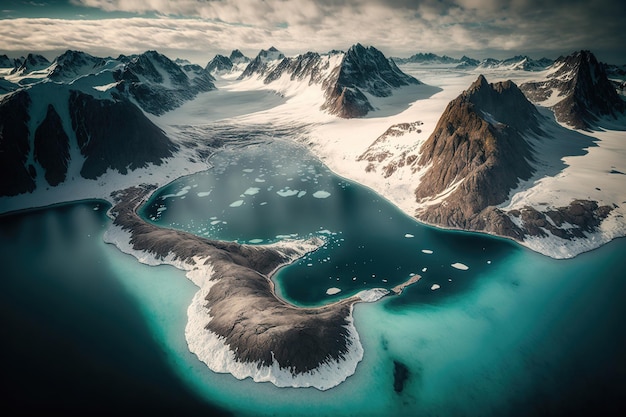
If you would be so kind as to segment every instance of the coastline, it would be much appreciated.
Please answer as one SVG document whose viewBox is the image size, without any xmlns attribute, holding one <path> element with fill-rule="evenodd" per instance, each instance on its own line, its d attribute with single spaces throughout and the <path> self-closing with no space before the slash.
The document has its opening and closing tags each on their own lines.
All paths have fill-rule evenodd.
<svg viewBox="0 0 626 417">
<path fill-rule="evenodd" d="M 249 377 L 258 382 L 268 381 L 278 386 L 309 387 L 325 390 L 336 386 L 354 373 L 363 356 L 363 350 L 352 316 L 353 306 L 358 302 L 376 301 L 390 292 L 383 289 L 368 290 L 329 305 L 312 308 L 292 306 L 277 296 L 270 275 L 307 253 L 318 248 L 322 241 L 317 238 L 263 246 L 248 245 L 210 240 L 185 232 L 160 228 L 144 221 L 138 216 L 137 210 L 155 190 L 156 186 L 130 187 L 113 194 L 114 205 L 109 211 L 113 224 L 104 239 L 121 250 L 134 256 L 141 262 L 152 265 L 166 263 L 187 271 L 187 276 L 200 288 L 188 309 L 188 322 L 185 333 L 189 349 L 214 372 L 229 372 L 240 380 Z"/>
</svg>

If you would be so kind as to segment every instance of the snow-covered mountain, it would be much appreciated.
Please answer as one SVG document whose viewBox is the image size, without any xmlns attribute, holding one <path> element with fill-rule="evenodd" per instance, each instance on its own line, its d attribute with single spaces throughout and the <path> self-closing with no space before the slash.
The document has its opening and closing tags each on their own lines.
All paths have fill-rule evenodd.
<svg viewBox="0 0 626 417">
<path fill-rule="evenodd" d="M 477 66 L 478 70 L 497 69 L 527 71 L 541 71 L 552 65 L 554 61 L 547 58 L 543 58 L 535 60 L 527 56 L 518 55 L 513 57 L 502 60 L 491 58 L 483 59 Z"/>
<path fill-rule="evenodd" d="M 394 57 L 392 58 L 396 64 L 401 65 L 410 63 L 425 64 L 460 64 L 461 60 L 450 57 L 446 55 L 441 56 L 433 53 L 416 53 L 408 58 L 404 58 Z"/>
<path fill-rule="evenodd" d="M 228 57 L 218 54 L 206 65 L 205 70 L 214 76 L 225 75 L 232 73 L 240 73 L 244 71 L 251 60 L 237 49 L 234 49 Z"/>
<path fill-rule="evenodd" d="M 12 60 L 5 54 L 1 55 L 0 56 L 0 68 L 12 68 L 14 65 Z"/>
<path fill-rule="evenodd" d="M 155 51 L 150 51 L 137 56 L 113 58 L 98 58 L 79 51 L 67 51 L 52 62 L 30 55 L 0 83 L 0 90 L 6 92 L 0 101 L 0 176 L 13 180 L 1 182 L 0 195 L 15 195 L 32 191 L 38 187 L 58 186 L 69 178 L 95 179 L 112 169 L 122 174 L 152 164 L 159 165 L 173 154 L 179 147 L 143 113 L 162 114 L 195 97 L 198 93 L 214 89 L 213 78 L 201 66 L 186 64 L 182 67 Z"/>
<path fill-rule="evenodd" d="M 15 61 L 15 66 L 11 74 L 17 74 L 22 75 L 29 74 L 34 71 L 42 70 L 48 68 L 50 65 L 50 61 L 43 56 L 36 54 L 28 54 L 26 58 L 22 59 L 21 58 Z"/>
<path fill-rule="evenodd" d="M 520 208 L 504 209 L 505 203 L 520 185 L 530 186 L 539 169 L 555 163 L 547 160 L 545 155 L 537 153 L 537 148 L 550 149 L 546 142 L 552 140 L 553 135 L 567 135 L 567 131 L 540 114 L 513 82 L 508 81 L 491 84 L 481 75 L 469 88 L 448 104 L 431 135 L 425 141 L 420 139 L 421 122 L 395 124 L 376 140 L 356 160 L 368 162 L 364 170 L 389 178 L 395 175 L 413 184 L 417 210 L 414 214 L 420 220 L 438 226 L 486 232 L 513 238 L 520 241 L 552 235 L 562 239 L 575 239 L 594 232 L 613 209 L 590 199 L 577 199 L 564 206 L 537 208 L 530 206 Z M 588 138 L 576 137 L 581 146 L 592 146 Z"/>
<path fill-rule="evenodd" d="M 613 84 L 608 80 L 604 65 L 600 64 L 590 51 L 582 50 L 567 56 L 562 56 L 557 59 L 550 69 L 545 79 L 522 84 L 521 88 L 528 97 L 535 102 L 552 108 L 558 121 L 580 129 L 589 129 L 594 127 L 601 118 L 608 117 L 614 118 L 626 113 L 626 103 L 619 97 Z"/>
<path fill-rule="evenodd" d="M 165 56 L 155 51 L 148 51 L 140 55 L 132 57 L 122 68 L 114 72 L 114 77 L 118 84 L 116 88 L 123 94 L 132 97 L 146 111 L 155 115 L 160 115 L 179 106 L 186 101 L 193 99 L 199 93 L 215 89 L 214 78 L 206 71 L 201 72 L 192 78 L 178 65 Z"/>
<path fill-rule="evenodd" d="M 283 79 L 283 83 L 305 83 L 310 86 L 315 85 L 323 91 L 324 100 L 319 109 L 343 118 L 361 117 L 374 109 L 366 94 L 376 97 L 387 97 L 392 95 L 394 90 L 404 86 L 421 84 L 417 79 L 402 72 L 391 59 L 387 58 L 374 47 L 365 47 L 357 43 L 346 52 L 334 51 L 323 55 L 313 52 L 287 58 L 275 48 L 260 53 L 248 66 L 242 74 L 241 79 L 254 77 L 269 85 Z"/>
</svg>

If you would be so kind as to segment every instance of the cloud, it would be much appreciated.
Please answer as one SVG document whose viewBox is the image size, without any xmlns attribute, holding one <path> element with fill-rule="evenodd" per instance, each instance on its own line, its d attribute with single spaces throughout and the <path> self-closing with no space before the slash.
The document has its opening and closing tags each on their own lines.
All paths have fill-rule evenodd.
<svg viewBox="0 0 626 417">
<path fill-rule="evenodd" d="M 216 53 L 226 53 L 237 47 L 252 56 L 260 49 L 274 45 L 287 54 L 303 53 L 309 50 L 323 52 L 333 49 L 345 49 L 355 42 L 376 46 L 388 55 L 407 56 L 416 52 L 427 51 L 458 56 L 465 54 L 480 58 L 490 55 L 503 58 L 515 53 L 554 57 L 582 48 L 593 50 L 623 61 L 626 51 L 620 35 L 626 16 L 626 2 L 569 0 L 381 0 L 288 0 L 180 0 L 71 0 L 74 4 L 97 8 L 107 12 L 119 11 L 138 13 L 138 17 L 119 19 L 84 20 L 40 19 L 5 19 L 0 26 L 0 50 L 11 51 L 79 49 L 94 53 L 133 53 L 154 49 L 182 56 L 195 56 L 207 61 Z M 151 18 L 141 14 L 156 14 L 162 18 Z"/>
</svg>

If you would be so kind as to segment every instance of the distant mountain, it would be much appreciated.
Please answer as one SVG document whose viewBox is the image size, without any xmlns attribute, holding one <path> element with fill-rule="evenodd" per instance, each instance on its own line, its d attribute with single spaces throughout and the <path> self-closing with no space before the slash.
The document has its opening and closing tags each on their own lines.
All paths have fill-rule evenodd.
<svg viewBox="0 0 626 417">
<path fill-rule="evenodd" d="M 20 62 L 17 70 L 11 72 L 20 85 L 0 78 L 0 89 L 7 92 L 0 103 L 0 176 L 11 179 L 0 184 L 0 196 L 15 195 L 32 191 L 39 186 L 56 186 L 66 181 L 70 175 L 94 180 L 111 169 L 123 173 L 153 164 L 158 165 L 174 154 L 178 148 L 144 113 L 161 114 L 180 105 L 200 92 L 214 89 L 213 78 L 201 66 L 190 64 L 179 65 L 153 50 L 140 55 L 103 59 L 78 51 L 67 51 L 51 62 L 32 54 Z"/>
<path fill-rule="evenodd" d="M 129 58 L 124 66 L 114 72 L 113 76 L 118 83 L 117 88 L 122 94 L 129 96 L 136 100 L 145 111 L 156 115 L 160 115 L 179 106 L 186 101 L 193 99 L 199 93 L 215 89 L 214 80 L 210 73 L 201 69 L 192 78 L 178 65 L 165 56 L 155 51 L 148 51 L 140 55 Z M 122 62 L 126 61 L 122 57 Z"/>
<path fill-rule="evenodd" d="M 75 79 L 81 76 L 96 72 L 99 67 L 103 66 L 105 61 L 101 58 L 97 58 L 83 52 L 68 50 L 54 60 L 53 64 L 56 64 L 51 71 L 49 75 L 50 79 L 57 81 L 63 80 L 68 81 Z"/>
<path fill-rule="evenodd" d="M 228 57 L 221 55 L 217 54 L 207 65 L 205 68 L 206 71 L 212 74 L 228 72 L 231 72 L 233 68 L 233 62 Z"/>
<path fill-rule="evenodd" d="M 464 55 L 460 60 L 459 66 L 458 64 L 456 68 L 471 68 L 476 67 L 481 63 L 478 60 L 468 57 Z"/>
<path fill-rule="evenodd" d="M 13 61 L 5 54 L 1 55 L 0 56 L 0 68 L 12 68 L 14 65 Z"/>
<path fill-rule="evenodd" d="M 626 103 L 619 97 L 614 86 L 608 79 L 604 65 L 600 64 L 590 51 L 583 50 L 567 56 L 560 56 L 552 66 L 546 79 L 522 84 L 521 88 L 530 99 L 538 103 L 547 103 L 553 110 L 558 121 L 580 129 L 588 129 L 593 128 L 601 117 L 615 117 L 626 112 Z"/>
<path fill-rule="evenodd" d="M 539 71 L 544 70 L 555 62 L 547 58 L 542 58 L 538 60 L 535 60 L 527 56 L 518 55 L 507 59 L 501 60 L 490 58 L 485 59 L 478 64 L 478 69 L 505 69 L 510 70 L 533 71 Z"/>
<path fill-rule="evenodd" d="M 417 53 L 408 58 L 392 58 L 394 62 L 400 65 L 409 63 L 428 64 L 458 64 L 462 61 L 445 55 L 441 56 L 431 53 Z"/>
<path fill-rule="evenodd" d="M 421 84 L 418 80 L 402 72 L 391 59 L 386 58 L 382 53 L 373 47 L 365 47 L 357 43 L 344 53 L 336 51 L 323 55 L 314 52 L 310 52 L 291 58 L 285 58 L 283 54 L 272 48 L 268 51 L 262 51 L 248 66 L 240 78 L 255 77 L 262 79 L 265 84 L 270 84 L 287 75 L 291 82 L 305 82 L 309 85 L 319 85 L 323 91 L 324 101 L 320 109 L 344 118 L 361 117 L 374 109 L 365 93 L 378 97 L 387 97 L 393 94 L 394 90 L 404 86 Z"/>
<path fill-rule="evenodd" d="M 28 54 L 28 56 L 24 59 L 15 60 L 15 66 L 11 74 L 16 74 L 16 73 L 21 75 L 28 74 L 34 71 L 41 70 L 49 67 L 51 63 L 46 58 L 41 55 L 35 54 Z"/>
<path fill-rule="evenodd" d="M 248 63 L 252 60 L 246 56 L 240 51 L 236 49 L 231 52 L 229 59 L 232 63 L 236 65 L 239 64 L 246 64 Z"/>
</svg>

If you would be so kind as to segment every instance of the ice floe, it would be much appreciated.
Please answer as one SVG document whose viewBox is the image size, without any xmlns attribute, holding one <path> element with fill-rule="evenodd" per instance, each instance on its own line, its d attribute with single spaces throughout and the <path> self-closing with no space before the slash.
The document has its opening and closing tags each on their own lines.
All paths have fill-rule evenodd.
<svg viewBox="0 0 626 417">
<path fill-rule="evenodd" d="M 316 191 L 313 195 L 314 198 L 322 199 L 327 198 L 332 194 L 326 191 L 320 190 L 321 191 Z"/>
<path fill-rule="evenodd" d="M 462 263 L 458 262 L 451 264 L 452 267 L 459 270 L 468 270 L 469 268 L 468 266 Z"/>
<path fill-rule="evenodd" d="M 425 249 L 424 249 L 420 251 L 423 253 L 426 254 L 433 254 L 433 250 Z"/>
<path fill-rule="evenodd" d="M 413 238 L 414 236 L 413 234 L 407 233 L 403 236 L 406 238 Z"/>
<path fill-rule="evenodd" d="M 432 283 L 431 290 L 433 290 L 433 291 L 438 289 L 441 288 L 439 284 L 433 284 Z"/>
<path fill-rule="evenodd" d="M 341 293 L 341 289 L 340 289 L 336 287 L 331 287 L 326 290 L 326 294 L 329 295 L 334 295 L 339 293 L 340 291 Z"/>
<path fill-rule="evenodd" d="M 230 204 L 229 207 L 239 207 L 244 204 L 244 200 L 237 200 Z"/>
</svg>

